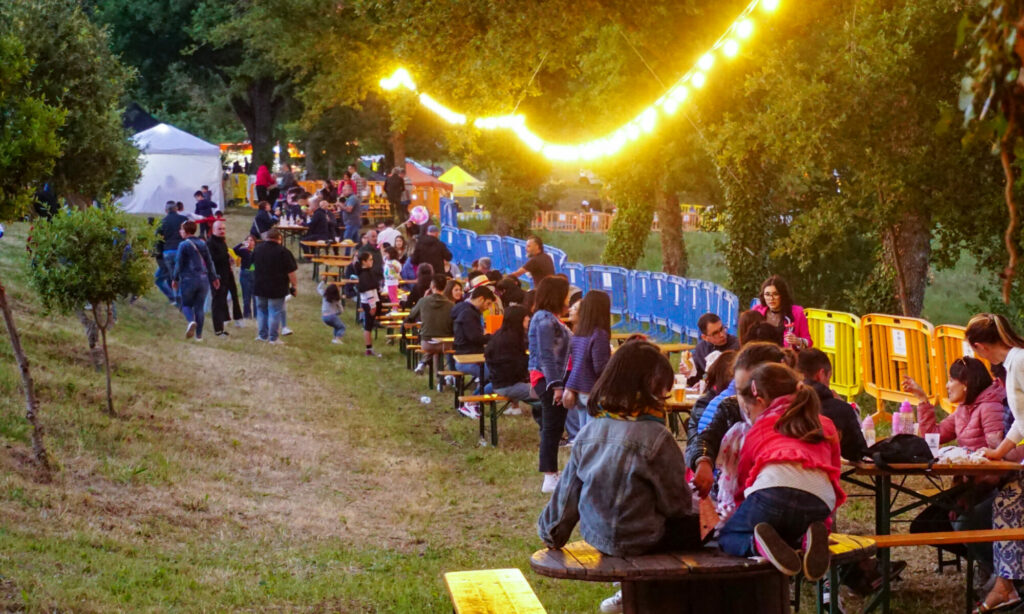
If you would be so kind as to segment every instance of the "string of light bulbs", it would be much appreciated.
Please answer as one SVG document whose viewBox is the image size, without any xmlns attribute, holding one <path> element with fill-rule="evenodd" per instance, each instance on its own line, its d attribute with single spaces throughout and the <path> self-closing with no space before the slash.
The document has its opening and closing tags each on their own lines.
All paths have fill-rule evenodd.
<svg viewBox="0 0 1024 614">
<path fill-rule="evenodd" d="M 673 116 L 688 97 L 692 89 L 701 89 L 707 81 L 707 75 L 719 57 L 730 59 L 738 55 L 742 41 L 750 40 L 754 30 L 754 12 L 759 9 L 765 13 L 773 13 L 777 8 L 780 0 L 752 0 L 726 31 L 705 54 L 701 56 L 697 63 L 658 99 L 634 118 L 606 136 L 580 144 L 563 144 L 548 142 L 530 130 L 522 113 L 476 118 L 471 123 L 478 129 L 485 130 L 507 129 L 514 133 L 527 147 L 553 161 L 562 162 L 588 161 L 614 155 L 629 143 L 635 141 L 645 134 L 653 133 L 660 118 Z M 398 68 L 388 77 L 381 79 L 380 88 L 389 91 L 404 88 L 418 95 L 419 102 L 449 124 L 464 125 L 470 123 L 466 115 L 450 109 L 427 93 L 419 91 L 409 72 L 404 68 Z"/>
</svg>

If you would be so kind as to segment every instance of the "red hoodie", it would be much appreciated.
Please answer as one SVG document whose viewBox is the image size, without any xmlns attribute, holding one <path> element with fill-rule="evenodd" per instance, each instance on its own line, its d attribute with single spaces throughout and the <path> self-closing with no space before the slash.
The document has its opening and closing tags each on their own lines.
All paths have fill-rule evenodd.
<svg viewBox="0 0 1024 614">
<path fill-rule="evenodd" d="M 836 493 L 836 509 L 845 501 L 846 496 L 840 485 L 840 474 L 841 464 L 839 438 L 837 431 L 831 420 L 824 416 L 819 417 L 827 440 L 817 443 L 808 443 L 777 432 L 774 426 L 792 400 L 793 395 L 775 398 L 764 413 L 758 417 L 747 434 L 741 451 L 737 470 L 738 486 L 736 493 L 736 505 L 740 504 L 744 497 L 744 491 L 755 482 L 760 471 L 767 465 L 773 463 L 799 463 L 807 469 L 823 470 L 828 476 Z"/>
</svg>

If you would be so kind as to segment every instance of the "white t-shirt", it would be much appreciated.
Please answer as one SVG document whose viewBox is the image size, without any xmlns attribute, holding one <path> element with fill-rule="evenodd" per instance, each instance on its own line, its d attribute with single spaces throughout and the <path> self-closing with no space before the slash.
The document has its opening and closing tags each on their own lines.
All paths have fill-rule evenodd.
<svg viewBox="0 0 1024 614">
<path fill-rule="evenodd" d="M 804 491 L 816 496 L 824 502 L 831 510 L 835 510 L 836 496 L 834 488 L 828 476 L 823 470 L 809 469 L 805 468 L 798 463 L 769 463 L 762 468 L 753 484 L 744 490 L 744 496 L 748 497 L 754 492 L 764 489 L 778 487 L 786 487 Z"/>
<path fill-rule="evenodd" d="M 1014 421 L 1005 438 L 1018 445 L 1024 438 L 1024 349 L 1014 347 L 1010 349 L 1003 363 L 1006 371 L 1006 395 L 1009 408 L 1014 417 Z"/>
</svg>

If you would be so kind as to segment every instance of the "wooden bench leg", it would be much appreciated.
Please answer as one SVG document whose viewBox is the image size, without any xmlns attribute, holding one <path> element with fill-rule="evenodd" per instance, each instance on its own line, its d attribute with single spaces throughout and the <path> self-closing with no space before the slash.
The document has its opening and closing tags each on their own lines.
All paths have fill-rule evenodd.
<svg viewBox="0 0 1024 614">
<path fill-rule="evenodd" d="M 479 439 L 481 445 L 486 446 L 487 442 L 485 436 L 485 430 L 486 410 L 481 402 L 478 413 L 479 415 Z"/>
<path fill-rule="evenodd" d="M 973 611 L 974 599 L 974 591 L 973 587 L 974 575 L 974 558 L 971 550 L 968 546 L 965 558 L 967 567 L 965 593 L 965 613 L 969 614 Z"/>
<path fill-rule="evenodd" d="M 424 355 L 427 360 L 428 382 L 428 388 L 432 391 L 434 387 L 434 370 L 435 354 Z"/>
</svg>

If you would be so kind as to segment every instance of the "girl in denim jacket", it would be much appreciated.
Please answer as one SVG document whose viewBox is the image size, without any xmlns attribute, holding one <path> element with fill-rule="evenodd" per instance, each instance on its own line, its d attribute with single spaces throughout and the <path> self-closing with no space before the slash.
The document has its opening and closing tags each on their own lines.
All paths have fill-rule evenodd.
<svg viewBox="0 0 1024 614">
<path fill-rule="evenodd" d="M 541 403 L 541 427 L 539 457 L 539 470 L 545 474 L 542 489 L 543 494 L 553 492 L 558 481 L 558 445 L 565 426 L 567 411 L 562 402 L 565 383 L 568 376 L 571 332 L 559 319 L 568 309 L 569 283 L 566 277 L 558 275 L 545 278 L 538 286 L 534 303 L 534 315 L 531 320 L 528 332 L 530 383 Z"/>
<path fill-rule="evenodd" d="M 700 546 L 699 523 L 690 489 L 685 480 L 686 464 L 679 446 L 665 425 L 664 403 L 674 383 L 673 367 L 656 346 L 644 341 L 630 341 L 621 346 L 608 363 L 592 389 L 588 403 L 591 418 L 578 434 L 568 462 L 551 499 L 538 520 L 538 535 L 550 548 L 560 548 L 565 544 L 578 521 L 583 538 L 596 549 L 610 556 L 631 556 L 653 552 L 695 548 Z M 610 612 L 621 596 L 617 595 L 606 600 Z"/>
</svg>

